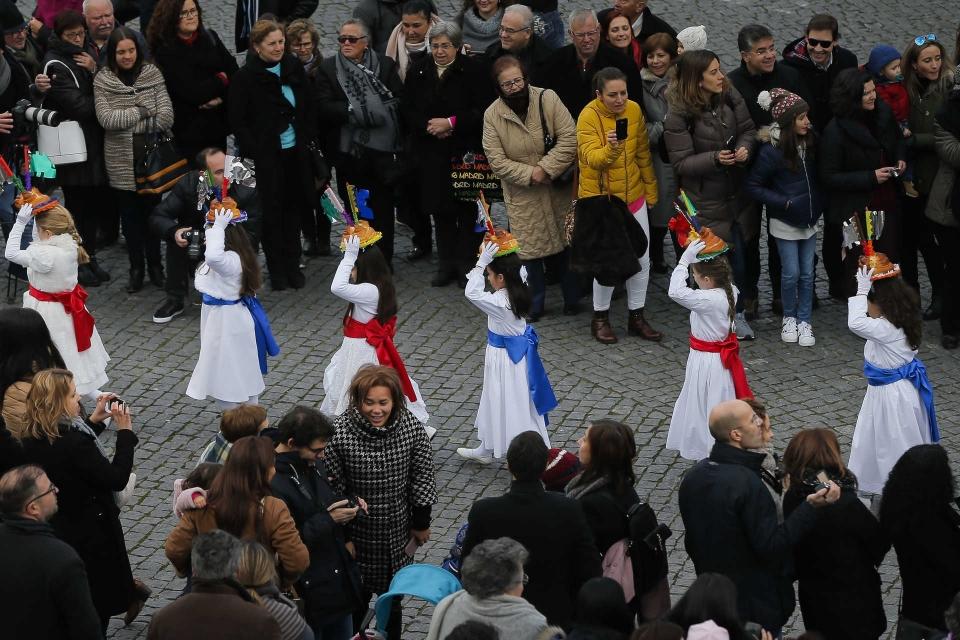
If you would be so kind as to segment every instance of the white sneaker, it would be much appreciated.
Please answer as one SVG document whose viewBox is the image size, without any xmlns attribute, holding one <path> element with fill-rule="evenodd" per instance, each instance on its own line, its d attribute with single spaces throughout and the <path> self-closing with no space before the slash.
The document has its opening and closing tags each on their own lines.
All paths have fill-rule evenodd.
<svg viewBox="0 0 960 640">
<path fill-rule="evenodd" d="M 792 317 L 784 317 L 782 320 L 781 337 L 782 341 L 788 343 L 796 343 L 798 340 L 798 332 L 796 319 Z"/>
<path fill-rule="evenodd" d="M 814 346 L 816 342 L 812 327 L 808 322 L 800 322 L 798 330 L 798 337 L 799 345 L 805 347 Z"/>
<path fill-rule="evenodd" d="M 739 341 L 740 340 L 755 340 L 755 335 L 752 329 L 746 320 L 744 312 L 738 312 L 735 317 L 735 333 Z"/>
<path fill-rule="evenodd" d="M 462 457 L 484 465 L 492 463 L 494 459 L 492 455 L 492 451 L 486 449 L 481 446 L 474 449 L 463 447 L 457 448 L 456 453 Z"/>
<path fill-rule="evenodd" d="M 428 437 L 428 439 L 432 440 L 432 439 L 437 432 L 437 429 L 433 427 L 428 425 L 424 425 L 424 428 L 426 433 Z"/>
</svg>

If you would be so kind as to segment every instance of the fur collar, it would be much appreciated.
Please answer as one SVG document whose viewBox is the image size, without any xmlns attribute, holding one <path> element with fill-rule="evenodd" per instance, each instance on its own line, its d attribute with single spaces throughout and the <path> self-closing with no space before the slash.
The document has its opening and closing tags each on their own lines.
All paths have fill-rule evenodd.
<svg viewBox="0 0 960 640">
<path fill-rule="evenodd" d="M 77 244 L 73 237 L 68 234 L 58 234 L 47 240 L 36 240 L 35 244 L 43 246 L 50 246 L 68 250 L 77 251 Z"/>
</svg>

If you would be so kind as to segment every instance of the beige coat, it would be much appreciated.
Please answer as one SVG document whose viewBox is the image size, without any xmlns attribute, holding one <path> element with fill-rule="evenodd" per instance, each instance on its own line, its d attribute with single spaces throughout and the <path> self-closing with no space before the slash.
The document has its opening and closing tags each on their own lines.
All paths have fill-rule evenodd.
<svg viewBox="0 0 960 640">
<path fill-rule="evenodd" d="M 519 257 L 525 261 L 554 255 L 564 250 L 566 244 L 562 223 L 573 197 L 571 185 L 531 185 L 531 178 L 534 168 L 540 166 L 551 178 L 560 175 L 576 160 L 576 133 L 575 122 L 554 91 L 530 87 L 530 102 L 526 119 L 522 121 L 499 97 L 485 112 L 482 143 L 491 167 L 501 179 L 511 232 L 520 244 Z M 542 93 L 546 126 L 557 141 L 555 145 L 545 156 L 539 104 Z"/>
<path fill-rule="evenodd" d="M 21 440 L 26 426 L 26 398 L 32 386 L 30 381 L 21 380 L 9 386 L 4 393 L 2 412 L 3 419 L 8 430 L 17 440 Z"/>
</svg>

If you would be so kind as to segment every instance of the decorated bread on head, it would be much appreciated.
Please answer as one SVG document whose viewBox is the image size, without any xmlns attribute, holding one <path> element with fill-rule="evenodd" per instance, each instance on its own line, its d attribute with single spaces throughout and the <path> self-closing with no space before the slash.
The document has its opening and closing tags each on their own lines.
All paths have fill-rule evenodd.
<svg viewBox="0 0 960 640">
<path fill-rule="evenodd" d="M 495 256 L 497 258 L 513 253 L 519 252 L 519 244 L 509 231 L 502 229 L 494 229 L 486 232 L 483 240 L 478 251 L 478 256 L 486 243 L 490 242 L 494 243 L 498 246 L 498 250 Z"/>
<path fill-rule="evenodd" d="M 728 251 L 730 246 L 721 238 L 712 232 L 710 228 L 700 224 L 696 216 L 696 209 L 685 193 L 681 190 L 679 199 L 673 203 L 677 215 L 670 219 L 668 226 L 677 236 L 678 242 L 684 247 L 695 241 L 700 240 L 705 243 L 705 247 L 697 255 L 700 260 L 710 260 Z"/>
<path fill-rule="evenodd" d="M 361 219 L 346 227 L 341 237 L 340 245 L 339 245 L 341 252 L 345 252 L 347 238 L 353 235 L 359 236 L 361 250 L 365 249 L 378 241 L 382 238 L 382 233 L 376 230 L 365 220 Z"/>
<path fill-rule="evenodd" d="M 887 255 L 874 250 L 873 243 L 881 237 L 885 224 L 885 212 L 881 210 L 877 211 L 865 210 L 862 219 L 859 214 L 853 215 L 843 226 L 843 244 L 845 248 L 851 248 L 855 245 L 861 245 L 863 254 L 858 261 L 860 266 L 873 270 L 872 281 L 899 276 L 901 272 L 899 265 L 890 261 Z"/>
<path fill-rule="evenodd" d="M 875 252 L 870 255 L 862 255 L 859 259 L 859 265 L 873 270 L 873 274 L 871 278 L 872 281 L 896 277 L 902 273 L 899 265 L 891 262 L 886 254 L 879 252 Z"/>
<path fill-rule="evenodd" d="M 35 186 L 30 189 L 23 191 L 15 198 L 14 203 L 15 207 L 19 208 L 26 204 L 30 204 L 33 209 L 33 215 L 36 215 L 52 208 L 58 204 L 57 200 L 40 192 Z"/>
<path fill-rule="evenodd" d="M 215 198 L 211 200 L 209 209 L 206 216 L 206 220 L 208 224 L 213 224 L 215 212 L 221 209 L 225 209 L 231 212 L 232 215 L 231 224 L 241 223 L 247 221 L 247 216 L 246 212 L 240 209 L 235 201 L 232 197 L 228 196 L 221 201 Z"/>
</svg>

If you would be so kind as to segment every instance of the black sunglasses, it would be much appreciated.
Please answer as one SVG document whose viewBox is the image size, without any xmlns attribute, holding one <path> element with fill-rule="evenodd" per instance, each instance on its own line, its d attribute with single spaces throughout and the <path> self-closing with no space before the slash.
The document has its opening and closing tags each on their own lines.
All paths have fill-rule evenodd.
<svg viewBox="0 0 960 640">
<path fill-rule="evenodd" d="M 366 38 L 368 36 L 338 36 L 337 41 L 341 44 L 349 43 L 350 44 L 356 44 L 360 40 Z"/>
<path fill-rule="evenodd" d="M 824 49 L 828 49 L 834 44 L 834 40 L 822 40 L 808 37 L 807 42 L 811 48 L 820 46 L 819 47 Z"/>
</svg>

